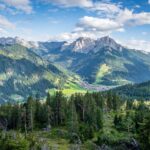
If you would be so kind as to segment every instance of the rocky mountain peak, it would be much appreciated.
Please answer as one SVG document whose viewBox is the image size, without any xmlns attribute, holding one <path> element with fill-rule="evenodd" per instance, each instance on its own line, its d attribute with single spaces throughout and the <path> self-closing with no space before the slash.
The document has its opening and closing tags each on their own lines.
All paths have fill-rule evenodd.
<svg viewBox="0 0 150 150">
<path fill-rule="evenodd" d="M 87 53 L 93 48 L 95 44 L 95 40 L 91 39 L 92 38 L 81 37 L 79 38 L 67 46 L 67 50 L 68 49 L 74 52 L 85 53 Z"/>
<path fill-rule="evenodd" d="M 122 46 L 119 44 L 113 39 L 108 36 L 107 36 L 97 39 L 96 43 L 96 47 L 95 45 L 96 49 L 99 49 L 105 47 L 109 47 L 116 50 L 122 51 L 123 46 Z"/>
</svg>

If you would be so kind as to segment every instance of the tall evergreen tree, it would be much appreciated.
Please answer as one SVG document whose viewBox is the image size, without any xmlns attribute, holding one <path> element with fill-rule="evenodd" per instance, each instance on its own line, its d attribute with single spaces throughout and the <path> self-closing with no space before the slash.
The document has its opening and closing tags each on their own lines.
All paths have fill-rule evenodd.
<svg viewBox="0 0 150 150">
<path fill-rule="evenodd" d="M 79 129 L 78 124 L 79 126 L 78 122 L 78 118 L 74 102 L 74 96 L 71 96 L 70 101 L 68 102 L 67 117 L 67 127 L 70 134 L 77 133 L 78 133 L 78 127 Z"/>
<path fill-rule="evenodd" d="M 33 131 L 33 127 L 34 123 L 33 125 L 34 121 L 34 109 L 33 105 L 34 107 L 33 103 L 34 103 L 32 96 L 30 96 L 27 100 L 26 109 L 27 117 L 27 121 L 28 129 L 32 131 Z"/>
</svg>

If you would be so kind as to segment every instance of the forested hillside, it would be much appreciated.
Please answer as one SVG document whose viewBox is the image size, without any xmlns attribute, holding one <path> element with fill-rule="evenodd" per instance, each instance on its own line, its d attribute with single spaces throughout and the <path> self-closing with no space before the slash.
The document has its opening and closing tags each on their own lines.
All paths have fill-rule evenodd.
<svg viewBox="0 0 150 150">
<path fill-rule="evenodd" d="M 140 99 L 146 100 L 150 100 L 150 81 L 142 83 L 139 84 L 135 84 L 131 85 L 131 84 L 123 86 L 117 88 L 112 90 L 113 91 L 117 92 L 118 94 L 125 98 L 127 98 L 131 100 L 137 99 L 138 100 L 142 100 Z"/>
<path fill-rule="evenodd" d="M 36 93 L 39 93 L 40 97 L 45 97 L 46 95 L 47 90 L 54 88 L 59 89 L 61 86 L 62 88 L 67 81 L 68 84 L 75 81 L 74 79 L 73 81 L 73 74 L 71 79 L 69 79 L 69 73 L 66 73 L 60 69 L 59 69 L 53 64 L 48 61 L 43 59 L 39 56 L 30 50 L 28 48 L 16 43 L 15 44 L 11 44 L 5 43 L 7 44 L 0 44 L 0 103 L 12 102 L 12 103 L 17 101 L 18 102 L 24 101 L 30 95 L 36 95 Z M 6 39 L 3 40 L 6 41 Z"/>
</svg>

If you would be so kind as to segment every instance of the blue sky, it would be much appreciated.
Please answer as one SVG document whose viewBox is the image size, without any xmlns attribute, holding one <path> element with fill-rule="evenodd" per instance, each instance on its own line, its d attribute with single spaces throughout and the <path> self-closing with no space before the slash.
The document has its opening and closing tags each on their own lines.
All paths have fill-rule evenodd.
<svg viewBox="0 0 150 150">
<path fill-rule="evenodd" d="M 96 38 L 103 37 L 101 36 L 109 35 L 122 44 L 126 46 L 126 45 L 132 48 L 144 49 L 145 50 L 150 51 L 150 0 L 85 0 L 0 0 L 0 35 L 6 37 L 10 36 L 13 37 L 18 36 L 27 40 L 41 41 L 52 40 L 73 40 L 81 36 Z"/>
</svg>

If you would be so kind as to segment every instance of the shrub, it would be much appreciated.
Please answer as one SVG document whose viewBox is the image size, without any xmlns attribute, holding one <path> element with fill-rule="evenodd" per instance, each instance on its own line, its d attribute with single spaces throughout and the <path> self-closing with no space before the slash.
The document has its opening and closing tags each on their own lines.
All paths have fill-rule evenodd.
<svg viewBox="0 0 150 150">
<path fill-rule="evenodd" d="M 29 142 L 27 140 L 23 139 L 16 139 L 18 140 L 10 139 L 4 139 L 6 140 L 1 140 L 0 142 L 0 146 L 1 150 L 29 150 Z"/>
</svg>

